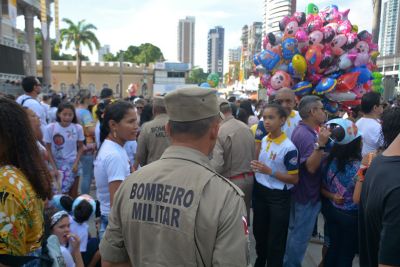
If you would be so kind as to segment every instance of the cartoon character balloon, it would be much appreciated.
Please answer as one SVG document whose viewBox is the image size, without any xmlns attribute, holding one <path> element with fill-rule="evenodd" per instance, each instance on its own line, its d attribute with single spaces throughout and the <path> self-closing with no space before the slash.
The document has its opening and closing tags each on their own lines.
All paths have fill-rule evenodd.
<svg viewBox="0 0 400 267">
<path fill-rule="evenodd" d="M 219 75 L 216 73 L 210 73 L 207 78 L 207 83 L 213 88 L 217 87 L 219 83 Z"/>
<path fill-rule="evenodd" d="M 292 78 L 290 76 L 287 72 L 278 70 L 272 76 L 270 80 L 270 85 L 272 89 L 277 90 L 278 90 L 284 87 L 291 87 L 292 82 Z"/>
<path fill-rule="evenodd" d="M 272 51 L 268 50 L 265 50 L 260 53 L 258 60 L 261 64 L 266 70 L 271 71 L 273 70 L 280 60 L 280 56 L 276 53 Z"/>
<path fill-rule="evenodd" d="M 309 3 L 306 8 L 306 13 L 307 15 L 312 14 L 318 14 L 319 11 L 318 6 L 314 5 L 316 4 L 310 3 Z"/>
<path fill-rule="evenodd" d="M 290 60 L 292 59 L 294 55 L 299 53 L 297 46 L 298 43 L 296 39 L 294 38 L 286 38 L 282 43 L 282 57 L 286 60 Z"/>
<path fill-rule="evenodd" d="M 302 55 L 298 54 L 297 54 L 293 56 L 292 61 L 292 67 L 294 71 L 294 75 L 298 77 L 302 80 L 303 80 L 307 70 L 307 63 L 305 59 Z"/>
</svg>

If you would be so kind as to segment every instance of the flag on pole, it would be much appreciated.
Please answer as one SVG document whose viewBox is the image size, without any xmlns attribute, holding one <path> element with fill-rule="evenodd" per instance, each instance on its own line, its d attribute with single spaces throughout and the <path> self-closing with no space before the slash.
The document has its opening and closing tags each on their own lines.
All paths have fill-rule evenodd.
<svg viewBox="0 0 400 267">
<path fill-rule="evenodd" d="M 47 9 L 46 0 L 41 0 L 41 17 L 40 15 L 41 21 L 41 26 L 42 34 L 44 39 L 47 39 L 48 35 L 47 24 Z"/>
<path fill-rule="evenodd" d="M 12 23 L 13 28 L 16 28 L 17 10 L 17 0 L 8 0 L 8 11 L 11 23 Z"/>
</svg>

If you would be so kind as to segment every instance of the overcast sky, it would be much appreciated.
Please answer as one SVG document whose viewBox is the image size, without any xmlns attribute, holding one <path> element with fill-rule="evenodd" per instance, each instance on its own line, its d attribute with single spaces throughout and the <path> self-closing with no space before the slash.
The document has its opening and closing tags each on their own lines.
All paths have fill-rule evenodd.
<svg viewBox="0 0 400 267">
<path fill-rule="evenodd" d="M 207 69 L 207 34 L 209 29 L 219 25 L 225 27 L 225 69 L 227 69 L 228 49 L 240 46 L 241 27 L 246 24 L 251 24 L 255 21 L 263 21 L 263 14 L 264 0 L 136 0 L 115 0 L 111 1 L 87 0 L 60 0 L 60 18 L 69 18 L 75 22 L 84 19 L 97 27 L 96 35 L 102 45 L 109 44 L 113 53 L 130 45 L 138 45 L 148 42 L 159 47 L 167 60 L 177 60 L 177 28 L 179 19 L 189 16 L 195 16 L 196 20 L 195 31 L 195 64 Z M 337 4 L 340 10 L 351 8 L 349 16 L 351 22 L 358 25 L 360 30 L 371 30 L 372 0 L 318 0 L 313 2 L 318 5 L 320 9 L 330 4 Z M 297 11 L 304 11 L 305 7 L 309 1 L 303 0 L 297 0 Z M 88 51 L 83 51 L 93 60 L 97 60 L 97 51 L 91 56 Z M 23 28 L 23 20 L 19 16 L 18 27 Z M 52 23 L 52 34 L 54 37 L 54 23 Z M 61 28 L 65 26 L 61 21 Z M 39 26 L 38 20 L 35 25 Z"/>
</svg>

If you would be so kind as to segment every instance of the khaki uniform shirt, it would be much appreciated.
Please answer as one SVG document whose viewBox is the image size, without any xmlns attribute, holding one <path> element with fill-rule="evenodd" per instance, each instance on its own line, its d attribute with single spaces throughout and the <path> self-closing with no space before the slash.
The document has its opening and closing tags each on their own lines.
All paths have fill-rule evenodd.
<svg viewBox="0 0 400 267">
<path fill-rule="evenodd" d="M 160 160 L 142 168 L 127 178 L 120 187 L 115 196 L 113 205 L 109 218 L 109 224 L 100 245 L 100 252 L 103 259 L 112 262 L 123 262 L 128 261 L 135 267 L 146 266 L 247 266 L 249 261 L 247 224 L 243 217 L 245 213 L 243 194 L 237 187 L 213 171 L 206 156 L 197 150 L 179 146 L 171 146 L 165 152 Z"/>
<path fill-rule="evenodd" d="M 167 124 L 168 120 L 168 114 L 158 114 L 153 120 L 143 124 L 138 140 L 136 156 L 139 163 L 142 167 L 150 163 L 159 159 L 166 148 L 170 145 L 170 141 L 165 129 L 165 125 Z"/>
<path fill-rule="evenodd" d="M 247 125 L 240 121 L 235 119 L 231 115 L 225 119 L 219 130 L 218 137 L 213 153 L 211 163 L 215 170 L 223 176 L 229 178 L 236 175 L 252 171 L 251 169 L 250 162 L 255 159 L 255 152 L 254 137 L 251 131 Z"/>
</svg>

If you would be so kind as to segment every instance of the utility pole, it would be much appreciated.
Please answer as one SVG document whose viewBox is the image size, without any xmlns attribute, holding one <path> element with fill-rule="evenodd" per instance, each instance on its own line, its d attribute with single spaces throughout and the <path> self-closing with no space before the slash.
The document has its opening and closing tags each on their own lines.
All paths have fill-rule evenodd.
<svg viewBox="0 0 400 267">
<path fill-rule="evenodd" d="M 124 59 L 123 52 L 121 49 L 120 52 L 119 60 L 120 66 L 119 79 L 120 99 L 124 98 L 123 97 L 123 61 Z"/>
</svg>

